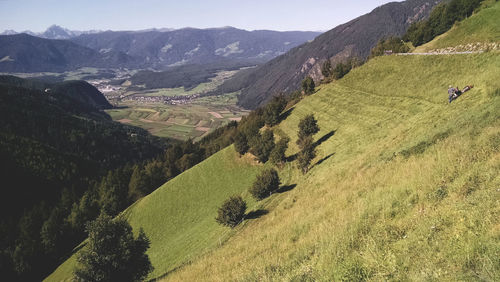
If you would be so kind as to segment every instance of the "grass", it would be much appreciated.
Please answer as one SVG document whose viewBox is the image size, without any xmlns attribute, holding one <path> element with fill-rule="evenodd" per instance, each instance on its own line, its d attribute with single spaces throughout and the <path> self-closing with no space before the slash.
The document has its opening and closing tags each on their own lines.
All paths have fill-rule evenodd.
<svg viewBox="0 0 500 282">
<path fill-rule="evenodd" d="M 356 69 L 334 84 L 323 85 L 320 90 L 297 104 L 288 117 L 276 129 L 292 138 L 287 155 L 295 154 L 298 149 L 295 144 L 298 121 L 308 113 L 314 113 L 321 129 L 314 139 L 323 141 L 317 146 L 318 154 L 309 173 L 303 176 L 292 162 L 279 171 L 282 182 L 292 188 L 258 203 L 251 200 L 246 191 L 260 167 L 236 158 L 231 147 L 218 153 L 165 185 L 127 210 L 125 214 L 135 229 L 142 226 L 153 242 L 149 254 L 156 269 L 151 278 L 167 274 L 162 280 L 183 281 L 349 281 L 373 280 L 500 281 L 500 136 L 500 53 L 490 52 L 470 55 L 424 56 L 381 56 Z M 267 210 L 259 218 L 247 220 L 233 231 L 217 226 L 214 219 L 217 206 L 231 193 L 241 193 L 254 210 Z M 448 84 L 460 85 L 475 84 L 474 88 L 449 105 L 447 99 Z M 47 279 L 57 281 L 69 278 L 70 259 Z"/>
<path fill-rule="evenodd" d="M 461 22 L 457 23 L 450 31 L 440 36 L 434 40 L 424 45 L 418 47 L 414 52 L 426 52 L 430 50 L 469 44 L 470 43 L 489 43 L 500 42 L 500 26 L 499 22 L 500 14 L 500 2 L 490 0 L 483 3 L 481 11 L 475 14 Z"/>
<path fill-rule="evenodd" d="M 304 178 L 291 163 L 279 173 L 297 186 L 289 192 L 271 196 L 268 214 L 248 224 L 220 247 L 166 276 L 164 280 L 181 281 L 196 281 L 202 277 L 206 281 L 251 281 L 298 280 L 305 281 L 370 280 L 477 280 L 494 281 L 500 279 L 500 207 L 499 203 L 500 171 L 500 98 L 495 94 L 500 87 L 497 77 L 500 69 L 500 55 L 491 53 L 476 55 L 393 57 L 380 57 L 353 71 L 338 83 L 323 86 L 320 91 L 299 103 L 279 128 L 295 140 L 298 121 L 308 113 L 314 113 L 322 130 L 317 134 L 316 140 L 335 130 L 335 134 L 318 146 L 319 155 L 313 164 L 324 158 Z M 451 104 L 447 102 L 447 86 L 451 81 L 457 84 L 474 83 L 476 87 Z M 292 141 L 288 155 L 296 153 L 297 147 Z M 458 71 L 448 72 L 455 65 Z"/>
<path fill-rule="evenodd" d="M 253 181 L 257 173 L 262 169 L 262 165 L 255 165 L 246 158 L 239 158 L 231 146 L 165 184 L 151 194 L 134 204 L 120 216 L 125 216 L 136 232 L 141 226 L 151 241 L 151 247 L 148 254 L 155 268 L 150 278 L 158 277 L 188 262 L 194 258 L 214 248 L 220 243 L 224 242 L 233 231 L 227 228 L 219 226 L 215 221 L 217 209 L 225 199 L 234 194 L 242 194 L 249 206 L 249 211 L 256 205 L 246 191 Z M 75 257 L 74 255 L 45 280 L 50 281 L 58 281 L 70 279 L 72 271 L 75 265 Z"/>
</svg>

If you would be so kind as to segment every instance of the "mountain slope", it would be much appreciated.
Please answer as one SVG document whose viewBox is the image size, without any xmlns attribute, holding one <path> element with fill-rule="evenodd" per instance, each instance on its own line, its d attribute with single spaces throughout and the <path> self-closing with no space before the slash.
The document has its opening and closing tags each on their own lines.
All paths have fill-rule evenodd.
<svg viewBox="0 0 500 282">
<path fill-rule="evenodd" d="M 165 280 L 190 281 L 202 277 L 207 281 L 250 280 L 311 280 L 315 281 L 360 280 L 481 280 L 494 281 L 500 279 L 500 235 L 498 227 L 500 223 L 499 192 L 500 176 L 500 84 L 496 76 L 500 68 L 500 56 L 496 54 L 429 57 L 388 57 L 378 58 L 355 70 L 336 85 L 326 85 L 319 92 L 299 103 L 280 128 L 295 139 L 298 121 L 307 114 L 314 113 L 322 130 L 316 138 L 336 132 L 318 147 L 319 155 L 310 173 L 304 177 L 295 172 L 290 182 L 298 185 L 286 194 L 274 195 L 271 200 L 280 203 L 270 208 L 269 214 L 245 226 L 221 248 L 167 276 Z M 474 83 L 476 87 L 451 104 L 447 103 L 446 84 L 451 83 Z M 296 148 L 292 147 L 288 154 L 296 153 Z M 280 175 L 290 174 L 286 168 Z"/>
<path fill-rule="evenodd" d="M 298 123 L 305 115 L 313 113 L 318 120 L 321 131 L 316 135 L 318 154 L 308 175 L 300 174 L 294 163 L 288 163 L 280 172 L 281 179 L 289 188 L 285 193 L 278 193 L 259 203 L 250 202 L 254 209 L 265 210 L 258 219 L 246 220 L 219 243 L 217 237 L 208 240 L 204 235 L 192 239 L 193 232 L 181 232 L 188 242 L 199 240 L 214 247 L 196 251 L 197 256 L 189 258 L 187 263 L 167 274 L 164 280 L 183 281 L 233 281 L 310 280 L 314 281 L 407 280 L 475 280 L 496 281 L 500 279 L 500 210 L 498 188 L 500 184 L 500 82 L 497 78 L 500 68 L 500 55 L 497 51 L 470 55 L 396 56 L 379 57 L 356 69 L 337 82 L 321 86 L 318 92 L 305 98 L 292 109 L 291 113 L 275 130 L 289 135 L 292 140 L 287 156 L 294 155 L 298 149 L 295 144 Z M 152 195 L 143 206 L 134 205 L 127 214 L 135 230 L 143 226 L 150 228 L 153 216 L 133 216 L 133 213 L 163 215 L 164 208 L 154 203 L 161 202 Z M 174 250 L 154 247 L 149 252 L 156 260 L 155 267 L 170 269 L 180 266 L 167 253 Z M 230 160 L 237 160 L 229 148 L 194 168 L 220 168 Z M 474 88 L 449 104 L 446 91 L 449 84 L 459 85 L 474 84 Z M 62 265 L 48 280 L 58 281 L 71 277 L 71 261 Z M 160 233 L 171 234 L 172 228 L 159 222 L 148 235 L 158 239 Z M 239 171 L 239 181 L 249 183 L 253 180 L 250 166 L 246 166 L 246 172 Z M 197 177 L 187 177 L 174 185 L 191 186 Z M 218 182 L 211 185 L 211 180 L 203 183 L 203 191 L 218 188 Z M 168 199 L 167 184 L 157 192 Z M 185 198 L 199 197 L 190 188 Z M 248 198 L 245 187 L 239 187 L 243 197 Z M 482 27 L 477 26 L 471 33 L 481 32 Z M 163 260 L 156 257 L 160 251 L 165 255 Z M 192 207 L 187 207 L 186 212 L 192 213 Z M 213 206 L 212 217 L 217 215 Z"/>
<path fill-rule="evenodd" d="M 300 87 L 300 83 L 307 75 L 311 75 L 316 82 L 322 78 L 321 71 L 321 66 L 327 59 L 331 60 L 333 65 L 350 57 L 355 56 L 361 58 L 366 58 L 371 50 L 381 38 L 391 35 L 402 35 L 411 22 L 419 20 L 427 16 L 432 8 L 438 1 L 416 0 L 409 0 L 404 2 L 393 2 L 374 9 L 371 13 L 361 16 L 347 23 L 341 25 L 317 37 L 312 42 L 301 45 L 255 69 L 238 74 L 232 79 L 223 84 L 220 89 L 227 92 L 242 90 L 239 100 L 239 104 L 244 107 L 253 109 L 267 102 L 272 96 L 282 92 L 290 92 L 296 90 Z"/>
<path fill-rule="evenodd" d="M 262 166 L 255 165 L 245 158 L 239 158 L 231 146 L 220 152 L 168 182 L 152 193 L 134 204 L 122 214 L 129 221 L 132 226 L 142 226 L 151 241 L 151 247 L 149 255 L 155 269 L 149 278 L 155 278 L 173 270 L 194 258 L 216 247 L 220 240 L 226 240 L 229 234 L 225 228 L 218 225 L 214 219 L 217 209 L 221 202 L 231 195 L 245 193 L 246 188 L 252 183 L 253 179 Z M 74 254 L 70 259 L 60 266 L 54 273 L 47 277 L 46 281 L 58 281 L 70 278 L 76 262 Z M 248 193 L 245 198 L 250 199 Z"/>
<path fill-rule="evenodd" d="M 318 155 L 310 172 L 303 177 L 292 162 L 279 172 L 284 183 L 297 185 L 288 192 L 275 194 L 256 207 L 269 211 L 256 220 L 246 220 L 222 246 L 192 253 L 203 255 L 189 258 L 189 263 L 168 274 L 164 279 L 176 281 L 194 281 L 202 278 L 207 281 L 248 280 L 314 280 L 319 281 L 372 279 L 377 280 L 498 280 L 500 276 L 499 249 L 500 244 L 498 195 L 500 162 L 500 83 L 496 77 L 500 68 L 500 54 L 493 52 L 473 55 L 423 56 L 393 56 L 379 57 L 354 70 L 338 82 L 322 86 L 320 90 L 297 104 L 288 117 L 278 128 L 293 139 L 287 155 L 296 153 L 296 131 L 299 120 L 309 113 L 314 113 L 322 130 L 314 138 L 319 141 Z M 168 184 L 131 208 L 127 214 L 135 230 L 144 226 L 149 237 L 157 238 L 175 228 L 159 223 L 150 231 L 154 217 L 165 214 L 161 198 L 155 199 L 155 194 L 168 196 Z M 171 259 L 169 252 L 175 253 L 174 247 L 153 247 L 149 252 L 157 269 L 172 269 L 180 264 Z M 475 88 L 448 105 L 446 89 L 449 83 L 462 85 L 474 84 Z M 218 168 L 235 156 L 229 148 L 194 168 Z M 238 181 L 246 184 L 232 192 L 240 191 L 248 199 L 245 189 L 254 180 L 248 167 L 240 167 Z M 64 263 L 47 281 L 57 281 L 70 277 L 71 261 Z M 208 239 L 203 235 L 195 237 L 188 227 L 175 238 L 185 237 L 188 242 Z M 188 177 L 184 178 L 174 185 L 190 186 L 197 177 Z M 203 185 L 204 189 L 216 189 L 220 185 L 209 180 Z M 218 236 L 207 241 L 204 246 L 217 246 Z M 201 218 L 215 217 L 216 204 L 211 210 Z M 193 197 L 189 188 L 184 196 Z M 193 212 L 193 206 L 187 206 L 186 211 Z M 198 218 L 191 228 L 197 228 Z"/>
<path fill-rule="evenodd" d="M 265 31 L 248 31 L 227 27 L 225 28 L 199 29 L 189 28 L 162 32 L 153 30 L 136 32 L 122 31 L 115 32 L 111 31 L 95 34 L 87 34 L 71 39 L 76 43 L 97 50 L 103 54 L 112 51 L 125 53 L 129 55 L 142 58 L 153 67 L 158 68 L 188 64 L 204 64 L 224 60 L 254 62 L 264 62 L 286 52 L 290 49 L 319 35 L 317 32 L 287 32 Z"/>
<path fill-rule="evenodd" d="M 79 81 L 70 81 L 62 83 L 51 84 L 9 76 L 0 76 L 0 156 L 1 175 L 6 183 L 17 183 L 16 188 L 2 187 L 3 198 L 1 208 L 3 212 L 9 211 L 13 218 L 24 208 L 30 208 L 32 204 L 44 200 L 50 203 L 56 199 L 63 188 L 73 188 L 79 192 L 88 188 L 89 179 L 98 179 L 106 170 L 118 167 L 129 161 L 138 161 L 155 156 L 163 150 L 164 143 L 153 137 L 143 130 L 113 122 L 107 115 L 98 110 L 111 107 L 99 91 L 87 83 Z M 51 89 L 46 93 L 44 89 Z M 130 136 L 133 131 L 135 137 Z"/>
<path fill-rule="evenodd" d="M 500 26 L 498 23 L 498 18 L 500 15 L 500 3 L 497 1 L 483 1 L 481 9 L 483 10 L 474 14 L 470 17 L 458 23 L 448 32 L 428 43 L 416 48 L 415 52 L 427 52 L 451 47 L 455 51 L 474 51 L 490 49 L 491 50 L 500 49 Z"/>
<path fill-rule="evenodd" d="M 132 57 L 120 52 L 110 52 L 103 54 L 86 47 L 81 46 L 69 41 L 46 39 L 24 34 L 17 34 L 15 35 L 6 35 L 0 36 L 0 72 L 43 72 L 47 71 L 54 72 L 61 72 L 86 66 L 89 67 L 118 67 L 131 65 L 132 63 L 137 64 Z"/>
</svg>

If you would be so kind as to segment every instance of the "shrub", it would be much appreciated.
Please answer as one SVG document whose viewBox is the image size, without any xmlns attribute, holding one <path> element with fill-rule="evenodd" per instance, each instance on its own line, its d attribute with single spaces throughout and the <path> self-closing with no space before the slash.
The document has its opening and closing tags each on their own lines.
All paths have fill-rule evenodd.
<svg viewBox="0 0 500 282">
<path fill-rule="evenodd" d="M 298 138 L 297 144 L 300 146 L 300 144 L 306 137 L 311 136 L 318 132 L 319 132 L 319 128 L 317 124 L 317 120 L 314 117 L 314 115 L 310 114 L 301 119 L 298 126 L 299 127 Z"/>
<path fill-rule="evenodd" d="M 313 78 L 309 76 L 307 76 L 302 82 L 302 89 L 306 95 L 310 95 L 310 94 L 314 93 L 315 88 L 315 84 Z"/>
<path fill-rule="evenodd" d="M 258 133 L 250 139 L 251 146 L 250 151 L 257 157 L 259 161 L 263 163 L 267 162 L 269 156 L 275 145 L 274 140 L 274 135 L 272 130 L 265 130 L 262 135 Z"/>
<path fill-rule="evenodd" d="M 303 139 L 300 145 L 301 145 L 302 149 L 298 154 L 298 164 L 300 169 L 304 174 L 308 172 L 310 163 L 316 156 L 316 150 L 313 143 L 311 135 Z"/>
<path fill-rule="evenodd" d="M 237 152 L 241 155 L 244 155 L 249 149 L 248 141 L 244 133 L 239 132 L 235 135 L 234 140 L 234 145 L 236 152 Z"/>
<path fill-rule="evenodd" d="M 282 96 L 281 95 L 279 96 L 275 96 L 270 103 L 267 104 L 263 111 L 263 117 L 265 124 L 269 126 L 273 126 L 279 123 L 280 119 L 280 115 L 283 110 L 284 110 L 287 103 L 286 99 Z"/>
<path fill-rule="evenodd" d="M 327 59 L 322 65 L 321 71 L 323 76 L 326 78 L 330 77 L 332 74 L 332 66 L 330 60 L 331 59 Z"/>
<path fill-rule="evenodd" d="M 255 199 L 260 200 L 270 195 L 270 194 L 278 189 L 280 184 L 280 180 L 277 171 L 273 169 L 265 169 L 261 174 L 257 176 L 257 178 L 249 190 L 251 194 Z"/>
<path fill-rule="evenodd" d="M 269 159 L 270 159 L 271 163 L 278 166 L 282 166 L 286 159 L 285 153 L 288 147 L 288 143 L 290 139 L 287 137 L 282 137 L 275 146 L 273 150 L 271 151 Z"/>
<path fill-rule="evenodd" d="M 391 37 L 387 38 L 384 38 L 380 40 L 377 44 L 371 51 L 370 58 L 371 58 L 384 55 L 385 51 L 388 50 L 392 50 L 393 53 L 406 53 L 410 51 L 409 47 L 405 44 L 401 38 L 397 37 Z"/>
<path fill-rule="evenodd" d="M 231 227 L 234 227 L 243 220 L 245 213 L 247 207 L 245 201 L 239 196 L 232 196 L 224 202 L 218 210 L 218 214 L 216 220 L 219 224 Z"/>
</svg>

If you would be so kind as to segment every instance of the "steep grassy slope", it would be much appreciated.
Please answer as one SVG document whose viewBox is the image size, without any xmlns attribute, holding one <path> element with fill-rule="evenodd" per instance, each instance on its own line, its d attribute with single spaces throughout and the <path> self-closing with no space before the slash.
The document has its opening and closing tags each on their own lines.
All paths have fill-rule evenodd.
<svg viewBox="0 0 500 282">
<path fill-rule="evenodd" d="M 500 16 L 500 2 L 490 0 L 484 2 L 482 6 L 482 10 L 478 13 L 473 14 L 472 16 L 457 24 L 448 32 L 438 37 L 432 41 L 416 48 L 415 52 L 426 52 L 430 50 L 469 44 L 474 43 L 500 43 L 500 24 L 499 20 Z"/>
<path fill-rule="evenodd" d="M 151 248 L 148 253 L 155 269 L 150 278 L 157 277 L 178 267 L 199 255 L 225 241 L 230 234 L 227 229 L 219 226 L 215 221 L 218 206 L 231 195 L 243 193 L 251 210 L 255 205 L 246 192 L 247 187 L 251 184 L 255 176 L 262 166 L 254 165 L 245 158 L 238 158 L 232 146 L 220 152 L 168 182 L 151 194 L 133 205 L 123 213 L 135 230 L 142 226 L 151 241 Z M 74 255 L 45 280 L 50 281 L 58 281 L 70 279 L 76 262 L 75 256 Z"/>
<path fill-rule="evenodd" d="M 222 247 L 169 275 L 164 279 L 173 281 L 282 280 L 359 280 L 363 278 L 378 280 L 498 280 L 500 276 L 500 133 L 500 80 L 500 55 L 492 53 L 477 55 L 380 57 L 353 71 L 337 84 L 324 86 L 319 92 L 299 103 L 280 128 L 294 139 L 299 119 L 309 113 L 314 113 L 322 130 L 316 137 L 333 135 L 318 146 L 319 155 L 310 173 L 304 177 L 287 167 L 281 175 L 291 173 L 290 180 L 298 185 L 289 192 L 272 196 L 270 200 L 275 203 L 268 214 L 248 224 Z M 450 83 L 462 85 L 471 83 L 477 86 L 451 104 L 447 103 L 446 87 Z M 291 147 L 289 154 L 295 153 L 297 148 Z"/>
</svg>

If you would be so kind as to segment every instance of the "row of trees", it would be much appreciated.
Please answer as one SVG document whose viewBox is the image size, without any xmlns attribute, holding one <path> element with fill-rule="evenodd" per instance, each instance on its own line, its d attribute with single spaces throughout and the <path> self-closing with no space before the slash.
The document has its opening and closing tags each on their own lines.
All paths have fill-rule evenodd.
<svg viewBox="0 0 500 282">
<path fill-rule="evenodd" d="M 304 174 L 308 172 L 310 166 L 310 162 L 315 158 L 316 154 L 315 145 L 313 141 L 313 135 L 319 131 L 317 121 L 312 114 L 300 119 L 297 143 L 300 149 L 297 159 L 299 168 Z M 235 195 L 226 200 L 218 210 L 216 221 L 220 224 L 231 227 L 234 227 L 244 220 L 247 205 L 241 196 Z M 256 178 L 253 184 L 247 191 L 257 200 L 262 200 L 278 190 L 281 183 L 278 173 L 273 167 L 262 171 Z M 266 129 L 261 137 L 252 137 L 259 138 L 261 142 L 270 146 L 270 161 L 280 169 L 286 161 L 286 157 L 285 153 L 288 147 L 289 137 L 283 137 L 275 144 L 272 130 Z M 235 148 L 238 153 L 243 154 L 250 150 L 250 152 L 259 151 L 252 147 L 246 142 L 247 138 L 243 132 L 236 132 L 235 143 Z M 262 162 L 266 162 L 261 155 L 254 155 Z M 240 150 L 244 148 L 247 150 Z"/>
</svg>

